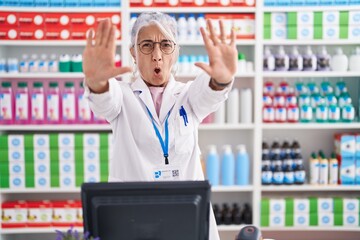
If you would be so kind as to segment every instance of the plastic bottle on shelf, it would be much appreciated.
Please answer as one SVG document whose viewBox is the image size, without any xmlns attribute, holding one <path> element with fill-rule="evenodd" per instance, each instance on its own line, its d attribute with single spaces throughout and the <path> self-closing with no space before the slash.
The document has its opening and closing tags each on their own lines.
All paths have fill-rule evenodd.
<svg viewBox="0 0 360 240">
<path fill-rule="evenodd" d="M 278 52 L 275 56 L 275 70 L 278 71 L 288 71 L 289 69 L 289 56 L 286 54 L 284 49 L 283 46 L 280 46 L 278 50 Z"/>
<path fill-rule="evenodd" d="M 122 65 L 121 58 L 120 54 L 115 54 L 115 67 L 121 67 Z"/>
<path fill-rule="evenodd" d="M 269 158 L 269 154 L 262 154 L 262 175 L 261 177 L 262 181 L 262 185 L 270 185 L 272 182 L 273 172 L 272 174 L 271 167 L 271 162 Z"/>
<path fill-rule="evenodd" d="M 237 88 L 233 88 L 230 92 L 228 98 L 226 102 L 227 107 L 226 110 L 227 119 L 227 123 L 232 124 L 238 124 L 239 122 L 239 91 Z"/>
<path fill-rule="evenodd" d="M 11 83 L 6 81 L 1 83 L 0 98 L 0 124 L 12 124 L 14 120 L 14 98 Z"/>
<path fill-rule="evenodd" d="M 291 147 L 291 156 L 294 157 L 297 155 L 299 156 L 297 157 L 302 157 L 301 154 L 301 147 L 298 141 L 296 140 L 295 139 L 292 143 L 290 149 Z M 302 161 L 302 158 L 301 159 Z"/>
<path fill-rule="evenodd" d="M 44 91 L 43 84 L 42 82 L 34 82 L 33 84 L 33 88 L 31 94 L 31 119 L 32 123 L 37 124 L 42 124 L 44 123 L 46 118 L 45 115 L 45 95 Z"/>
<path fill-rule="evenodd" d="M 262 152 L 263 156 L 264 154 L 266 155 L 270 155 L 270 148 L 267 142 L 265 141 L 267 140 L 263 140 L 262 145 Z"/>
<path fill-rule="evenodd" d="M 217 124 L 224 124 L 225 122 L 225 102 L 221 102 L 223 103 L 220 103 L 220 105 L 219 109 L 215 112 L 214 117 L 214 123 Z"/>
<path fill-rule="evenodd" d="M 29 72 L 29 61 L 28 56 L 27 54 L 23 54 L 20 62 L 19 67 L 20 72 Z"/>
<path fill-rule="evenodd" d="M 246 71 L 246 58 L 245 54 L 241 53 L 238 53 L 237 71 L 237 73 L 241 75 L 241 73 L 245 73 Z"/>
<path fill-rule="evenodd" d="M 178 21 L 177 19 L 178 29 L 178 35 L 179 41 L 186 41 L 188 37 L 187 33 L 188 25 L 187 18 L 186 20 L 185 14 L 179 14 Z"/>
<path fill-rule="evenodd" d="M 91 120 L 92 114 L 91 109 L 90 109 L 88 101 L 84 96 L 84 88 L 82 80 L 79 85 L 79 90 L 77 94 L 77 100 L 78 108 L 77 106 L 78 111 L 77 116 L 78 121 L 82 123 L 90 123 L 92 119 Z"/>
<path fill-rule="evenodd" d="M 311 106 L 306 104 L 303 104 L 300 108 L 300 122 L 304 122 L 303 123 L 307 122 L 311 122 L 313 118 L 313 111 Z"/>
<path fill-rule="evenodd" d="M 38 72 L 39 70 L 39 65 L 38 56 L 36 54 L 32 54 L 31 57 L 31 59 L 29 61 L 29 72 Z"/>
<path fill-rule="evenodd" d="M 307 46 L 305 54 L 303 56 L 303 70 L 306 71 L 316 71 L 317 65 L 317 59 L 315 55 L 314 55 L 310 46 Z"/>
<path fill-rule="evenodd" d="M 197 18 L 196 21 L 197 19 L 197 38 L 195 39 L 200 40 L 202 40 L 202 36 L 200 30 L 200 29 L 202 26 L 205 30 L 206 28 L 206 22 L 205 17 L 203 13 L 200 13 Z"/>
<path fill-rule="evenodd" d="M 340 107 L 336 104 L 330 104 L 328 108 L 328 121 L 332 123 L 337 122 L 339 122 L 341 120 L 340 113 Z"/>
<path fill-rule="evenodd" d="M 324 151 L 319 151 L 319 155 L 320 161 L 319 159 L 320 166 L 319 183 L 319 184 L 323 185 L 327 185 L 328 184 L 328 180 L 329 166 L 328 160 L 323 152 Z"/>
<path fill-rule="evenodd" d="M 206 172 L 207 178 L 212 186 L 217 186 L 219 185 L 220 175 L 220 166 L 219 157 L 217 153 L 216 146 L 214 145 L 210 145 L 209 148 L 208 154 L 206 160 Z"/>
<path fill-rule="evenodd" d="M 271 52 L 270 48 L 267 46 L 266 46 L 264 51 L 263 62 L 263 67 L 264 71 L 274 71 L 275 69 L 275 58 L 273 54 Z"/>
<path fill-rule="evenodd" d="M 284 156 L 289 155 L 290 158 L 291 150 L 290 145 L 288 140 L 286 138 L 281 146 L 281 150 L 280 155 L 282 157 L 286 157 Z"/>
<path fill-rule="evenodd" d="M 304 184 L 305 183 L 306 175 L 305 169 L 303 163 L 300 163 L 296 165 L 294 175 L 294 183 L 298 185 Z"/>
<path fill-rule="evenodd" d="M 338 161 L 336 157 L 336 154 L 334 152 L 331 154 L 331 158 L 329 160 L 329 184 L 332 185 L 337 185 L 338 183 L 339 166 Z"/>
<path fill-rule="evenodd" d="M 274 84 L 273 81 L 269 80 L 268 80 L 266 81 L 265 81 L 263 89 L 263 94 L 270 94 L 268 95 L 273 96 L 275 92 Z"/>
<path fill-rule="evenodd" d="M 47 91 L 46 102 L 46 111 L 47 123 L 52 124 L 57 124 L 59 123 L 62 116 L 61 117 L 60 94 L 58 84 L 57 82 L 49 82 L 49 87 Z"/>
<path fill-rule="evenodd" d="M 330 63 L 330 64 L 332 71 L 336 71 L 341 72 L 347 71 L 349 64 L 348 65 L 348 60 L 347 56 L 343 53 L 342 47 L 341 49 L 340 47 L 336 49 L 336 54 L 332 56 Z"/>
<path fill-rule="evenodd" d="M 244 209 L 242 215 L 242 219 L 244 224 L 250 224 L 254 223 L 252 221 L 252 210 L 250 204 L 246 203 L 244 205 Z"/>
<path fill-rule="evenodd" d="M 302 71 L 303 67 L 303 59 L 299 52 L 297 47 L 295 46 L 293 46 L 291 54 L 289 56 L 289 70 L 292 71 Z"/>
<path fill-rule="evenodd" d="M 48 65 L 49 72 L 55 73 L 53 72 L 59 72 L 59 63 L 55 54 L 51 54 L 50 57 L 50 59 Z"/>
<path fill-rule="evenodd" d="M 230 145 L 224 145 L 224 151 L 222 156 L 221 167 L 221 184 L 225 186 L 229 186 L 234 185 L 235 181 L 235 165 L 234 156 L 232 152 L 231 147 Z"/>
<path fill-rule="evenodd" d="M 248 124 L 252 123 L 252 92 L 250 88 L 244 88 L 240 90 L 240 123 L 243 123 Z"/>
<path fill-rule="evenodd" d="M 329 55 L 325 46 L 322 46 L 321 50 L 317 57 L 317 71 L 330 71 L 330 62 L 331 56 Z"/>
<path fill-rule="evenodd" d="M 8 61 L 8 65 L 7 63 L 8 68 L 8 72 L 11 73 L 17 73 L 19 72 L 18 59 L 16 58 L 9 58 Z"/>
<path fill-rule="evenodd" d="M 344 122 L 353 122 L 355 118 L 355 109 L 353 105 L 351 104 L 346 104 L 343 108 L 342 106 L 341 113 L 341 120 Z"/>
<path fill-rule="evenodd" d="M 342 79 L 336 83 L 335 90 L 335 95 L 338 97 L 340 97 L 342 93 L 347 92 L 346 84 Z"/>
<path fill-rule="evenodd" d="M 189 41 L 195 41 L 197 38 L 197 22 L 193 13 L 190 13 L 188 16 L 187 22 L 188 32 L 187 36 Z"/>
<path fill-rule="evenodd" d="M 317 154 L 313 152 L 309 160 L 310 164 L 310 184 L 315 184 L 313 185 L 319 184 L 320 178 L 320 162 L 316 155 Z"/>
<path fill-rule="evenodd" d="M 70 55 L 66 54 L 62 54 L 61 56 L 60 54 L 59 61 L 59 72 L 64 72 L 66 73 L 71 72 L 71 62 Z"/>
<path fill-rule="evenodd" d="M 284 171 L 284 176 L 283 183 L 286 185 L 290 185 L 294 184 L 295 181 L 294 176 L 294 172 L 291 166 L 287 165 L 286 164 Z"/>
<path fill-rule="evenodd" d="M 338 104 L 340 108 L 342 108 L 346 105 L 352 104 L 352 100 L 349 94 L 350 93 L 344 92 L 342 93 L 341 93 L 338 100 Z"/>
<path fill-rule="evenodd" d="M 29 117 L 30 113 L 29 108 L 30 110 L 29 95 L 28 86 L 26 82 L 18 82 L 17 87 L 17 89 L 15 99 L 15 122 L 18 124 L 28 124 L 29 122 Z"/>
<path fill-rule="evenodd" d="M 360 71 L 360 47 L 356 47 L 354 54 L 351 55 L 349 59 L 349 71 L 357 72 Z"/>
<path fill-rule="evenodd" d="M 7 66 L 6 59 L 4 58 L 0 58 L 0 73 L 6 73 L 7 71 Z"/>
<path fill-rule="evenodd" d="M 76 109 L 75 111 L 76 106 L 75 101 L 75 92 L 74 83 L 72 82 L 65 82 L 65 86 L 63 90 L 62 99 L 62 122 L 65 123 L 74 123 L 76 119 L 75 120 L 76 114 Z"/>
<path fill-rule="evenodd" d="M 324 95 L 331 94 L 335 93 L 334 92 L 334 89 L 333 88 L 328 80 L 326 80 L 322 82 L 320 86 L 321 93 Z"/>
<path fill-rule="evenodd" d="M 277 165 L 276 165 L 274 170 L 273 173 L 273 179 L 272 183 L 276 185 L 282 185 L 284 182 L 284 173 L 281 166 Z"/>
<path fill-rule="evenodd" d="M 71 58 L 71 66 L 70 68 L 71 72 L 83 72 L 82 67 L 82 55 L 80 54 L 74 54 Z"/>
<path fill-rule="evenodd" d="M 249 181 L 250 175 L 249 177 L 250 170 L 250 166 L 248 153 L 247 153 L 245 145 L 241 145 L 243 144 L 237 146 L 237 151 L 235 167 L 236 171 L 235 169 L 236 175 L 235 173 L 236 181 L 236 185 L 240 185 L 244 186 L 245 185 L 249 185 Z"/>
<path fill-rule="evenodd" d="M 328 121 L 328 107 L 325 103 L 325 101 L 324 99 L 320 99 L 322 100 L 317 104 L 315 116 L 316 122 L 323 123 Z"/>
<path fill-rule="evenodd" d="M 265 123 L 271 123 L 275 121 L 275 109 L 274 107 L 270 105 L 271 106 L 264 106 L 263 109 L 263 113 L 262 115 L 264 124 Z"/>
<path fill-rule="evenodd" d="M 277 155 L 279 155 L 280 157 L 281 151 L 281 147 L 279 143 L 279 140 L 277 139 L 275 139 L 271 146 L 271 152 L 272 156 Z"/>
</svg>

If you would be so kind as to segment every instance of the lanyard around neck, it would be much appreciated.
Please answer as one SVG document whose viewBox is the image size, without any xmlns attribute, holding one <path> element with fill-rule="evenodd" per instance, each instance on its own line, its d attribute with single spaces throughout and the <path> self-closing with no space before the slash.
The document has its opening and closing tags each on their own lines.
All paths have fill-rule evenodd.
<svg viewBox="0 0 360 240">
<path fill-rule="evenodd" d="M 169 139 L 168 124 L 168 120 L 172 107 L 170 110 L 167 115 L 165 122 L 165 142 L 163 139 L 158 128 L 157 127 L 154 119 L 150 111 L 146 105 L 146 108 L 150 117 L 152 121 L 153 127 L 162 148 L 164 159 L 165 157 L 165 164 L 168 165 L 169 163 L 168 156 L 169 156 L 168 151 Z"/>
</svg>

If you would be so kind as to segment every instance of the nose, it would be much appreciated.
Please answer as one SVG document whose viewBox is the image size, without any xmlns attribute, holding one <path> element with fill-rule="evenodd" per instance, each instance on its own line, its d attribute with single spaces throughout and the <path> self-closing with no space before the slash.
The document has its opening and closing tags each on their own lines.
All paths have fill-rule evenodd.
<svg viewBox="0 0 360 240">
<path fill-rule="evenodd" d="M 153 61 L 161 61 L 162 59 L 162 53 L 160 49 L 160 44 L 155 44 L 154 47 L 154 49 L 152 53 L 152 57 Z"/>
</svg>

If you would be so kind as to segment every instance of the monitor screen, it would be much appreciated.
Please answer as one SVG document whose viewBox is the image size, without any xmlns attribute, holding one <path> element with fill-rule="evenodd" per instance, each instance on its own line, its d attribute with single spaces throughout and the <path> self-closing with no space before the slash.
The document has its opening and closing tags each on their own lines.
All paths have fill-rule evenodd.
<svg viewBox="0 0 360 240">
<path fill-rule="evenodd" d="M 210 184 L 206 181 L 178 181 L 174 182 L 122 182 L 100 183 L 84 183 L 81 188 L 81 194 L 83 210 L 84 226 L 84 232 L 89 232 L 94 237 L 100 237 L 101 240 L 170 240 L 208 240 L 209 232 Z"/>
</svg>

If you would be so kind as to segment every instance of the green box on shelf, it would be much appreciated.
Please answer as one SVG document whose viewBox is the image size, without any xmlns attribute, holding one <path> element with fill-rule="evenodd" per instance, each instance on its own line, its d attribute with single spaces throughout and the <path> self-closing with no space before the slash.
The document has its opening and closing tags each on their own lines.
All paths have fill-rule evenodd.
<svg viewBox="0 0 360 240">
<path fill-rule="evenodd" d="M 322 26 L 323 24 L 323 19 L 322 21 L 323 16 L 323 12 L 314 12 L 314 27 L 318 26 Z"/>
<path fill-rule="evenodd" d="M 318 226 L 318 214 L 316 213 L 310 213 L 309 216 L 309 225 L 312 226 Z"/>
<path fill-rule="evenodd" d="M 31 134 L 24 134 L 24 147 L 26 150 L 31 149 L 33 150 L 34 148 L 34 138 L 33 136 L 35 135 Z"/>
<path fill-rule="evenodd" d="M 109 134 L 107 133 L 101 133 L 99 134 L 100 142 L 100 147 L 107 147 L 105 148 L 109 147 Z"/>
<path fill-rule="evenodd" d="M 323 39 L 323 30 L 322 26 L 315 26 L 314 29 L 314 40 L 318 40 Z"/>
<path fill-rule="evenodd" d="M 1 174 L 0 177 L 0 188 L 9 188 L 10 186 L 9 178 L 9 174 Z"/>
<path fill-rule="evenodd" d="M 268 198 L 262 198 L 261 203 L 261 207 L 260 211 L 261 215 L 269 215 L 270 213 L 270 199 Z"/>
<path fill-rule="evenodd" d="M 294 213 L 294 198 L 286 198 L 285 201 L 286 206 L 285 207 L 285 211 L 286 215 L 293 215 Z"/>
<path fill-rule="evenodd" d="M 334 214 L 334 226 L 343 226 L 343 214 Z"/>
<path fill-rule="evenodd" d="M 298 38 L 297 33 L 297 26 L 288 26 L 287 29 L 287 39 L 296 40 Z"/>
<path fill-rule="evenodd" d="M 8 163 L 9 161 L 9 150 L 6 148 L 2 149 L 0 149 L 0 164 L 3 163 Z M 1 174 L 1 170 L 0 172 Z"/>
<path fill-rule="evenodd" d="M 343 202 L 343 198 L 337 197 L 335 197 L 334 200 L 334 213 L 337 214 L 341 214 L 342 216 L 343 212 L 343 206 L 344 208 Z"/>
<path fill-rule="evenodd" d="M 272 36 L 271 35 L 271 27 L 269 26 L 265 26 L 263 30 L 264 32 L 263 31 L 264 39 L 269 40 L 270 40 Z"/>
<path fill-rule="evenodd" d="M 342 39 L 348 39 L 349 37 L 349 26 L 347 25 L 340 25 L 339 30 L 339 38 Z"/>
<path fill-rule="evenodd" d="M 263 18 L 264 24 L 263 23 L 264 28 L 266 26 L 271 26 L 271 13 L 267 12 L 265 12 L 264 15 L 264 20 Z"/>
<path fill-rule="evenodd" d="M 53 133 L 49 134 L 50 147 L 51 149 L 56 148 L 58 148 L 58 134 L 56 133 Z"/>
<path fill-rule="evenodd" d="M 8 135 L 0 135 L 0 150 L 3 149 L 7 149 L 9 148 L 8 141 Z"/>
<path fill-rule="evenodd" d="M 315 197 L 309 197 L 309 201 L 310 211 L 308 212 L 317 214 L 318 212 L 318 201 L 316 200 L 319 200 Z"/>
<path fill-rule="evenodd" d="M 288 12 L 287 15 L 287 26 L 297 26 L 297 12 Z"/>
<path fill-rule="evenodd" d="M 347 11 L 340 11 L 339 18 L 340 18 L 339 21 L 340 26 L 348 26 L 349 24 L 349 12 Z"/>
<path fill-rule="evenodd" d="M 260 222 L 261 227 L 269 227 L 270 223 L 269 217 L 270 217 L 269 215 L 265 215 L 261 214 L 261 224 Z"/>
<path fill-rule="evenodd" d="M 285 217 L 285 226 L 288 227 L 293 227 L 294 225 L 294 215 L 292 214 L 286 214 Z"/>
</svg>

